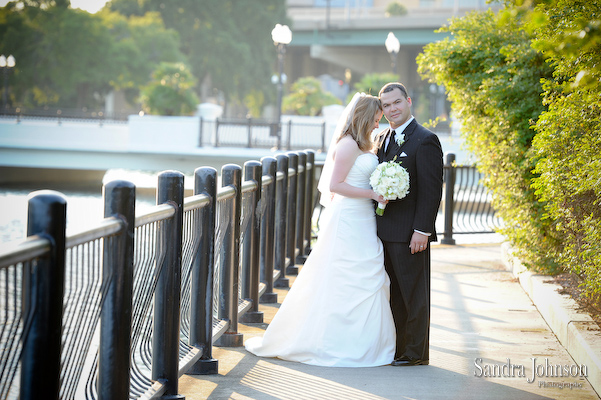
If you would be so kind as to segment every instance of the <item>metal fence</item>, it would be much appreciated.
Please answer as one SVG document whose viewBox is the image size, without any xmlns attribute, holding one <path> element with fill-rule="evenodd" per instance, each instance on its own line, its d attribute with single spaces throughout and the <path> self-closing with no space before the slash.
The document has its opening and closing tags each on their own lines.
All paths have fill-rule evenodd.
<svg viewBox="0 0 601 400">
<path fill-rule="evenodd" d="M 244 168 L 233 164 L 222 166 L 221 187 L 217 188 L 217 170 L 207 167 L 196 169 L 194 195 L 184 199 L 184 176 L 174 170 L 159 174 L 156 206 L 144 214 L 135 216 L 135 186 L 129 182 L 113 181 L 104 186 L 105 218 L 91 229 L 66 237 L 66 200 L 57 192 L 36 192 L 29 198 L 27 239 L 0 254 L 0 398 L 30 399 L 45 398 L 77 399 L 154 398 L 178 395 L 178 377 L 184 374 L 213 374 L 218 372 L 218 361 L 212 358 L 212 345 L 241 346 L 243 338 L 238 331 L 238 322 L 263 322 L 263 315 L 258 309 L 259 302 L 274 303 L 278 300 L 273 287 L 288 287 L 287 274 L 297 274 L 296 263 L 309 253 L 312 235 L 312 219 L 317 202 L 315 153 L 311 150 L 283 154 L 245 163 Z M 448 154 L 444 169 L 444 194 L 440 212 L 445 224 L 441 243 L 454 244 L 453 234 L 493 232 L 501 223 L 490 206 L 489 196 L 475 167 L 455 166 L 454 155 Z"/>
<path fill-rule="evenodd" d="M 30 108 L 24 107 L 10 108 L 6 107 L 0 114 L 0 118 L 9 119 L 13 119 L 17 122 L 24 120 L 49 121 L 56 121 L 59 126 L 63 121 L 78 122 L 87 122 L 102 125 L 106 123 L 117 124 L 122 124 L 127 123 L 129 114 L 117 112 L 107 113 L 103 111 L 91 110 L 84 108 L 80 109 L 72 108 L 45 107 L 41 108 Z"/>
<path fill-rule="evenodd" d="M 302 123 L 291 120 L 285 121 L 278 125 L 277 121 L 262 120 L 249 118 L 243 119 L 222 119 L 208 120 L 200 118 L 199 146 L 261 148 L 274 148 L 292 150 L 310 148 L 326 150 L 326 122 L 312 123 Z"/>
<path fill-rule="evenodd" d="M 142 215 L 135 216 L 135 186 L 127 181 L 113 181 L 104 186 L 105 218 L 90 230 L 66 237 L 65 231 L 67 203 L 58 192 L 36 192 L 29 198 L 28 239 L 0 253 L 0 398 L 38 399 L 43 398 L 80 399 L 154 398 L 178 395 L 178 378 L 183 374 L 217 374 L 218 360 L 212 359 L 212 345 L 241 346 L 243 337 L 238 331 L 238 321 L 263 322 L 263 315 L 258 308 L 259 302 L 278 302 L 273 287 L 288 287 L 286 274 L 295 273 L 295 263 L 309 252 L 311 233 L 311 213 L 315 172 L 313 151 L 299 151 L 247 162 L 243 168 L 229 163 L 222 168 L 221 187 L 217 188 L 217 170 L 208 167 L 196 169 L 194 195 L 184 199 L 183 174 L 168 170 L 159 175 L 156 206 Z"/>
<path fill-rule="evenodd" d="M 292 119 L 284 120 L 279 124 L 274 120 L 247 118 L 225 118 L 207 119 L 197 116 L 198 121 L 198 146 L 217 147 L 262 148 L 274 148 L 286 150 L 300 150 L 308 148 L 326 151 L 326 131 L 327 127 L 325 121 L 310 122 L 300 122 Z M 18 109 L 7 109 L 0 115 L 0 119 L 13 120 L 17 123 L 24 121 L 38 121 L 55 122 L 59 125 L 70 123 L 82 123 L 98 125 L 118 124 L 128 124 L 128 114 L 107 114 L 87 110 L 50 108 L 38 109 Z"/>
<path fill-rule="evenodd" d="M 455 154 L 449 153 L 446 157 L 443 169 L 443 196 L 440 206 L 436 223 L 436 230 L 443 236 L 440 240 L 442 244 L 455 244 L 456 242 L 452 235 L 463 234 L 484 234 L 495 233 L 502 225 L 502 221 L 496 214 L 491 204 L 492 196 L 482 182 L 483 174 L 479 172 L 476 166 L 456 165 L 455 160 Z M 312 235 L 315 237 L 318 229 L 319 219 L 322 209 L 317 196 L 313 201 L 318 214 L 317 224 Z M 316 170 L 321 170 L 323 162 L 316 164 Z"/>
<path fill-rule="evenodd" d="M 455 155 L 451 153 L 446 155 L 444 167 L 444 191 L 439 214 L 443 224 L 441 244 L 456 244 L 453 235 L 462 234 L 480 234 L 493 233 L 502 226 L 502 222 L 495 212 L 491 204 L 492 196 L 482 182 L 484 176 L 478 170 L 476 166 L 464 166 L 455 164 Z"/>
</svg>

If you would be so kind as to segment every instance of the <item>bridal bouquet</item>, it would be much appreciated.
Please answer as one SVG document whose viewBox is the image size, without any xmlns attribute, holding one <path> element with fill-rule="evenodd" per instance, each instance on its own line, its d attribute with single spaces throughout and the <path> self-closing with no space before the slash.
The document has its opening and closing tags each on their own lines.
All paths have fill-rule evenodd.
<svg viewBox="0 0 601 400">
<path fill-rule="evenodd" d="M 388 200 L 403 199 L 409 192 L 409 175 L 406 169 L 392 160 L 378 165 L 370 177 L 370 184 L 375 192 Z M 380 216 L 383 215 L 386 204 L 379 203 L 375 213 Z"/>
</svg>

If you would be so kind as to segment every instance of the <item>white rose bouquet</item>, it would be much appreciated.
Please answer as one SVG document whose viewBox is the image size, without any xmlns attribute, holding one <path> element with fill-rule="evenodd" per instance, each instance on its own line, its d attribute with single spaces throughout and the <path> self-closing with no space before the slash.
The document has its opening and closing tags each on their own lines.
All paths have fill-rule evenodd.
<svg viewBox="0 0 601 400">
<path fill-rule="evenodd" d="M 375 192 L 383 197 L 387 200 L 403 199 L 409 192 L 409 175 L 406 169 L 392 160 L 378 165 L 370 177 L 370 184 Z M 380 216 L 383 215 L 386 204 L 379 203 L 375 213 Z"/>
</svg>

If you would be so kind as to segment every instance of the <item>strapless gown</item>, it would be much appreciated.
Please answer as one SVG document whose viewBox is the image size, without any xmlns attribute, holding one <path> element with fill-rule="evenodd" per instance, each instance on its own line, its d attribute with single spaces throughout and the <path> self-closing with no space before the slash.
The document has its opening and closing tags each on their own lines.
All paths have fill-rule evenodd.
<svg viewBox="0 0 601 400">
<path fill-rule="evenodd" d="M 384 268 L 383 247 L 377 235 L 373 200 L 351 198 L 335 195 L 331 205 L 327 207 L 322 215 L 318 239 L 288 294 L 262 337 L 249 338 L 245 344 L 246 349 L 257 356 L 272 357 L 314 365 L 344 367 L 370 367 L 390 364 L 394 357 L 395 349 L 395 329 L 389 302 L 389 290 L 390 282 Z M 378 164 L 377 157 L 372 154 L 362 154 L 357 158 L 346 179 L 347 183 L 356 187 L 369 188 L 369 177 Z"/>
</svg>

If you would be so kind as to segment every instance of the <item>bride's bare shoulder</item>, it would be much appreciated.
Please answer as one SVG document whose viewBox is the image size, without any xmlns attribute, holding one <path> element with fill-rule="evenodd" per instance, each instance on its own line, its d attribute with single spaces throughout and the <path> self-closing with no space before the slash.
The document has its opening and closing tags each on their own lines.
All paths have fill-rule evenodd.
<svg viewBox="0 0 601 400">
<path fill-rule="evenodd" d="M 337 150 L 342 149 L 346 151 L 350 151 L 355 150 L 358 152 L 360 151 L 359 147 L 356 141 L 351 137 L 347 135 L 347 136 L 342 137 L 337 144 Z"/>
<path fill-rule="evenodd" d="M 346 136 L 341 138 L 337 144 L 335 149 L 334 158 L 335 160 L 339 160 L 343 158 L 347 160 L 354 160 L 361 152 L 358 145 L 351 137 Z"/>
</svg>

